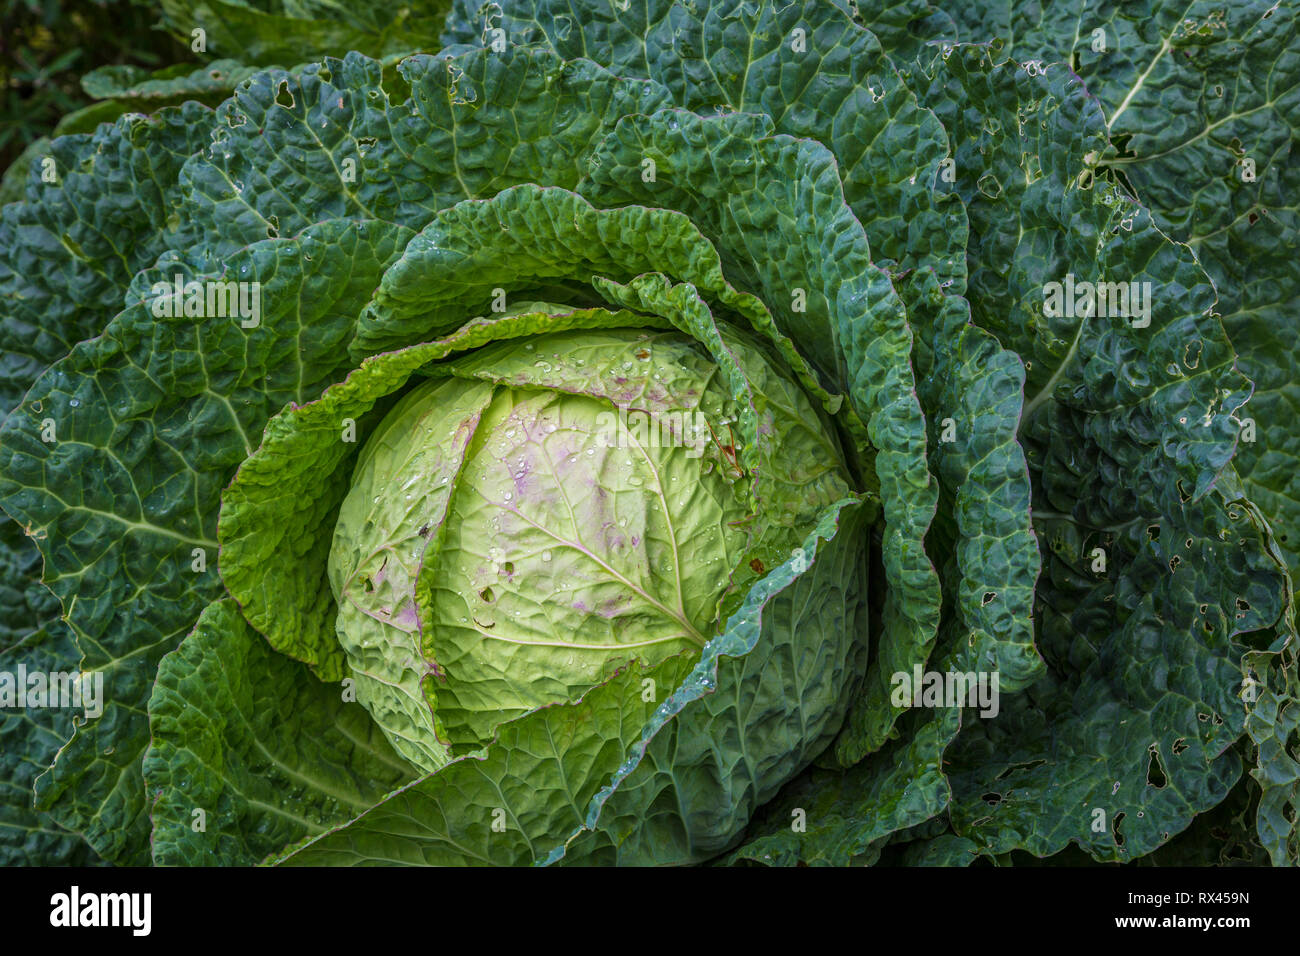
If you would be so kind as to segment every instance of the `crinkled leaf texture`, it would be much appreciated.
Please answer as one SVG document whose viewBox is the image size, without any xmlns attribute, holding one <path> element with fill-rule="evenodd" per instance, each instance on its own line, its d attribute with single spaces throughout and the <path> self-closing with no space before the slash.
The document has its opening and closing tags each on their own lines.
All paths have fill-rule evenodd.
<svg viewBox="0 0 1300 956">
<path fill-rule="evenodd" d="M 394 752 L 367 713 L 355 701 L 347 702 L 340 686 L 321 683 L 304 666 L 275 651 L 242 618 L 235 602 L 225 597 L 208 606 L 180 646 L 163 658 L 149 704 L 152 740 L 143 762 L 145 785 L 151 795 L 153 862 L 159 865 L 247 865 L 359 814 L 414 776 L 415 770 Z"/>
<path fill-rule="evenodd" d="M 31 176 L 23 200 L 0 211 L 0 411 L 0 503 L 17 520 L 4 528 L 0 659 L 103 671 L 109 705 L 103 718 L 79 723 L 58 712 L 0 715 L 7 774 L 0 829 L 7 858 L 84 859 L 85 849 L 129 863 L 158 862 L 254 862 L 298 840 L 285 862 L 688 862 L 719 856 L 752 862 L 957 864 L 1084 851 L 1091 860 L 1196 859 L 1206 820 L 1255 814 L 1258 842 L 1276 863 L 1297 861 L 1297 672 L 1286 568 L 1296 552 L 1295 344 L 1277 338 L 1297 306 L 1295 12 L 1271 3 L 967 4 L 942 12 L 920 1 L 761 4 L 544 0 L 454 3 L 442 33 L 447 52 L 393 61 L 413 45 L 435 50 L 442 3 L 414 4 L 399 17 L 329 5 L 166 0 L 163 19 L 181 33 L 202 19 L 216 54 L 242 58 L 216 74 L 98 75 L 100 92 L 149 104 L 179 93 L 206 95 L 248 76 L 215 111 L 191 103 L 51 141 L 58 185 Z M 745 376 L 726 358 L 725 325 L 747 325 L 852 442 L 867 497 L 833 512 L 792 559 L 778 527 L 702 658 L 628 667 L 573 702 L 533 710 L 502 725 L 493 744 L 416 780 L 332 682 L 348 676 L 325 572 L 328 540 L 352 460 L 333 451 L 337 410 L 363 357 L 478 334 L 498 286 L 512 298 L 564 302 L 574 323 L 675 327 L 707 345 L 737 397 Z M 889 699 L 890 675 L 913 668 L 998 671 L 1004 696 L 998 717 L 900 708 Z M 151 285 L 178 276 L 262 281 L 261 325 L 152 315 Z M 1044 315 L 1043 286 L 1065 277 L 1150 281 L 1156 297 L 1149 327 L 1113 315 Z M 741 399 L 737 461 L 761 475 L 774 458 Z M 240 496 L 256 483 L 320 492 L 285 496 L 273 521 Z M 865 561 L 874 533 L 880 562 L 868 666 Z M 248 75 L 246 63 L 294 62 L 350 48 L 365 54 Z M 358 408 L 363 434 L 388 408 L 386 390 Z M 36 578 L 40 563 L 73 635 L 68 637 Z M 206 836 L 188 826 L 196 808 L 214 816 Z M 220 522 L 220 495 L 242 464 Z"/>
<path fill-rule="evenodd" d="M 294 73 L 272 70 L 250 79 L 215 115 L 193 106 L 162 110 L 151 121 L 128 117 L 96 134 L 106 140 L 87 161 L 67 164 L 88 177 L 102 170 L 110 182 L 85 181 L 86 204 L 78 207 L 74 176 L 47 199 L 33 183 L 27 203 L 6 207 L 4 228 L 12 228 L 0 280 L 14 285 L 3 324 L 7 383 L 36 382 L 0 432 L 0 494 L 7 512 L 39 535 L 47 580 L 65 607 L 88 668 L 112 668 L 105 716 L 82 725 L 37 786 L 39 803 L 108 858 L 127 863 L 147 860 L 149 827 L 139 767 L 149 737 L 145 707 L 159 660 L 192 628 L 201 608 L 217 596 L 215 527 L 219 494 L 271 415 L 289 401 L 306 402 L 344 374 L 354 325 L 383 273 L 416 229 L 445 205 L 521 182 L 576 184 L 578 159 L 604 131 L 606 114 L 651 107 L 663 97 L 651 84 L 618 80 L 591 63 L 565 64 L 548 51 L 517 48 L 508 56 L 413 57 L 400 64 L 410 96 L 392 104 L 383 89 L 381 64 L 354 54 Z M 161 321 L 151 313 L 151 286 L 181 277 L 260 282 L 265 299 L 260 326 L 249 331 L 228 319 Z M 324 175 L 342 185 L 333 151 L 343 143 L 354 157 L 373 139 L 373 176 L 356 191 L 321 188 Z M 141 203 L 144 212 L 120 216 L 133 229 L 126 263 L 109 251 L 115 231 L 92 214 L 122 203 Z M 262 173 L 281 152 L 292 152 L 299 172 L 274 185 Z M 128 308 L 36 380 L 38 368 L 91 333 L 125 302 Z M 157 149 L 136 150 L 133 139 L 157 129 L 169 140 Z M 39 439 L 46 418 L 57 421 L 59 443 Z M 385 216 L 382 220 L 331 220 L 331 216 Z M 556 113 L 581 117 L 567 126 L 555 123 Z M 62 271 L 44 267 L 66 255 L 70 264 Z M 62 338 L 47 347 L 37 327 Z M 135 191 L 112 188 L 117 179 L 136 184 Z M 105 165 L 120 153 L 124 168 Z M 82 148 L 74 137 L 61 148 Z"/>
<path fill-rule="evenodd" d="M 652 842 L 620 851 L 629 859 L 662 861 L 660 839 L 673 838 L 673 858 L 683 862 L 708 858 L 738 836 L 753 805 L 769 796 L 761 784 L 796 770 L 828 742 L 839 721 L 867 645 L 858 592 L 866 585 L 862 539 L 875 511 L 870 503 L 849 499 L 833 507 L 798 552 L 761 581 L 700 661 L 678 654 L 651 668 L 629 666 L 573 703 L 543 707 L 503 725 L 490 746 L 375 798 L 375 791 L 400 778 L 403 768 L 356 704 L 343 702 L 337 688 L 317 682 L 303 667 L 274 652 L 249 628 L 229 599 L 212 604 L 180 647 L 165 659 L 151 703 L 155 740 L 146 760 L 146 778 L 159 797 L 154 809 L 156 862 L 253 863 L 278 842 L 303 839 L 275 859 L 291 865 L 516 864 L 608 854 L 607 843 L 635 824 L 634 806 L 611 801 L 611 778 L 639 802 L 653 792 L 666 809 L 655 812 Z M 697 755 L 674 771 L 662 763 L 670 736 L 678 751 Z M 207 811 L 206 831 L 191 827 L 195 809 Z M 770 679 L 774 673 L 792 673 L 794 686 Z M 577 831 L 566 847 L 556 845 L 568 831 Z M 787 706 L 792 690 L 803 706 Z"/>
<path fill-rule="evenodd" d="M 59 825 L 51 814 L 34 809 L 34 779 L 52 762 L 80 716 L 70 708 L 34 707 L 0 710 L 0 865 L 96 865 L 103 862 L 80 836 Z M 55 619 L 0 652 L 0 672 L 16 676 L 21 666 L 29 672 L 77 672 L 80 655 L 67 627 Z"/>
<path fill-rule="evenodd" d="M 998 2 L 963 5 L 951 13 L 957 24 L 935 29 L 932 39 L 1006 40 L 1004 54 L 1039 71 L 1043 62 L 1064 61 L 1096 100 L 1109 139 L 1081 159 L 1094 175 L 1116 180 L 1148 206 L 1159 228 L 1189 245 L 1214 282 L 1219 316 L 1236 353 L 1235 365 L 1252 383 L 1250 401 L 1235 411 L 1239 435 L 1233 459 L 1245 492 L 1268 523 L 1294 576 L 1300 523 L 1296 478 L 1300 439 L 1294 426 L 1298 353 L 1294 339 L 1277 336 L 1300 305 L 1300 262 L 1293 253 L 1300 227 L 1295 197 L 1300 193 L 1300 157 L 1293 132 L 1300 120 L 1300 53 L 1296 45 L 1296 11 L 1265 0 L 1235 4 L 1151 2 L 1089 6 L 1068 0 L 1026 7 Z M 1269 661 L 1254 657 L 1254 680 L 1272 688 L 1260 701 L 1257 728 L 1271 726 L 1288 736 L 1273 720 L 1295 710 L 1294 636 Z M 1293 784 L 1289 824 L 1262 804 L 1259 835 L 1276 863 L 1295 859 L 1300 852 Z M 1268 746 L 1258 741 L 1256 778 L 1282 781 L 1292 777 L 1296 745 Z M 1187 336 L 1188 362 L 1200 362 L 1201 338 Z"/>
<path fill-rule="evenodd" d="M 1059 0 L 1030 7 L 1002 2 L 967 4 L 952 12 L 963 40 L 1006 39 L 1008 56 L 1068 63 L 1099 101 L 1118 155 L 1096 158 L 1126 181 L 1172 236 L 1190 244 L 1216 284 L 1219 314 L 1240 356 L 1240 367 L 1255 383 L 1254 395 L 1242 417 L 1252 419 L 1255 428 L 1244 436 L 1237 460 L 1247 491 L 1271 519 L 1296 572 L 1300 550 L 1300 433 L 1292 426 L 1300 398 L 1297 373 L 1300 351 L 1293 337 L 1282 335 L 1300 305 L 1300 262 L 1293 252 L 1300 232 L 1300 156 L 1294 132 L 1300 123 L 1300 59 L 1295 8 L 1265 0 L 1227 4 L 1199 0 L 1190 4 L 1157 0 L 1090 7 L 1075 0 Z"/>
<path fill-rule="evenodd" d="M 851 499 L 830 509 L 800 550 L 760 581 L 698 662 L 678 655 L 649 670 L 630 668 L 588 692 L 581 701 L 542 708 L 502 726 L 496 739 L 483 754 L 464 757 L 400 790 L 353 821 L 289 851 L 280 862 L 296 865 L 401 863 L 694 862 L 714 856 L 738 838 L 753 807 L 769 797 L 772 782 L 798 771 L 832 738 L 867 645 L 858 590 L 866 585 L 862 541 L 874 508 Z M 557 846 L 567 829 L 574 834 Z"/>
</svg>

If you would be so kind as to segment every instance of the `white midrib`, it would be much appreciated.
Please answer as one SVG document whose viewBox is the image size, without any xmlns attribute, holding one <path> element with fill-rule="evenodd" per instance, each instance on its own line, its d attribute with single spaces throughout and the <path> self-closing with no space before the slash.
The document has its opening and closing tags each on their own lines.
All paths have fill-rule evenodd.
<svg viewBox="0 0 1300 956">
<path fill-rule="evenodd" d="M 1108 119 L 1108 128 L 1113 130 L 1115 123 L 1126 110 L 1135 96 L 1141 89 L 1156 66 L 1168 51 L 1172 48 L 1170 38 L 1164 36 L 1159 50 L 1145 69 L 1136 80 L 1122 101 Z"/>
<path fill-rule="evenodd" d="M 1028 402 L 1024 406 L 1020 423 L 1020 429 L 1024 428 L 1037 408 L 1051 398 L 1057 384 L 1068 365 L 1072 362 L 1080 343 L 1087 317 L 1082 317 L 1080 321 L 1073 340 L 1067 352 L 1044 387 Z"/>
</svg>

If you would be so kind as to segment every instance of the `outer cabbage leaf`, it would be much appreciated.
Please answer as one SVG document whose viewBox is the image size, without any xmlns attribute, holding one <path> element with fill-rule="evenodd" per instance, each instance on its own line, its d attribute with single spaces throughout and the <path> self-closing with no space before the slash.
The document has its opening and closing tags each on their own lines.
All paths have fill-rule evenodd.
<svg viewBox="0 0 1300 956">
<path fill-rule="evenodd" d="M 83 840 L 58 825 L 48 814 L 34 810 L 34 779 L 54 758 L 55 753 L 72 731 L 74 712 L 53 708 L 18 708 L 0 708 L 0 812 L 0 865 L 59 864 L 87 864 L 99 860 Z M 23 534 L 16 522 L 0 518 L 0 673 L 15 675 L 20 665 L 30 672 L 77 672 L 81 657 L 69 629 L 60 621 L 57 597 L 40 582 L 41 556 L 34 543 Z"/>
<path fill-rule="evenodd" d="M 1237 695 L 1242 679 L 1241 661 L 1253 632 L 1270 625 L 1282 611 L 1278 567 L 1266 552 L 1246 510 L 1224 502 L 1217 493 L 1153 520 L 1084 532 L 1068 522 L 1048 522 L 1043 532 L 1051 553 L 1039 595 L 1044 607 L 1040 646 L 1049 663 L 1049 676 L 1024 695 L 1005 701 L 999 719 L 967 728 L 948 753 L 954 794 L 953 826 L 992 854 L 1022 848 L 1041 856 L 1059 851 L 1072 839 L 1100 860 L 1128 860 L 1152 851 L 1189 825 L 1194 815 L 1221 803 L 1240 774 L 1240 761 L 1231 747 L 1242 733 L 1246 712 Z M 1093 584 L 1086 555 L 1093 540 L 1106 547 L 1113 576 L 1100 586 Z"/>
<path fill-rule="evenodd" d="M 18 523 L 0 517 L 0 652 L 10 649 L 44 624 L 59 617 L 59 604 L 54 594 L 40 582 L 42 559 L 35 542 L 26 536 Z"/>
<path fill-rule="evenodd" d="M 873 855 L 886 838 L 938 816 L 950 803 L 950 791 L 941 756 L 959 729 L 960 711 L 949 708 L 930 711 L 913 711 L 899 720 L 900 739 L 841 773 L 815 768 L 795 780 L 767 805 L 753 823 L 745 844 L 726 858 L 728 864 L 743 861 L 772 866 L 811 865 L 849 866 L 861 862 L 863 855 Z"/>
<path fill-rule="evenodd" d="M 34 530 L 45 561 L 45 580 L 61 601 L 85 658 L 83 668 L 105 671 L 104 716 L 81 725 L 55 765 L 37 782 L 39 804 L 65 826 L 80 830 L 101 855 L 114 860 L 143 861 L 149 832 L 139 762 L 149 738 L 145 707 L 159 660 L 189 631 L 202 608 L 220 593 L 215 571 L 217 506 L 221 488 L 253 448 L 256 435 L 272 412 L 291 400 L 303 401 L 335 378 L 357 315 L 385 267 L 407 238 L 407 231 L 383 224 L 332 222 L 308 230 L 296 240 L 263 241 L 230 258 L 227 276 L 262 282 L 264 310 L 259 328 L 241 329 L 238 319 L 159 318 L 147 302 L 125 309 L 100 337 L 81 344 L 40 379 L 0 432 L 0 499 L 11 516 Z M 45 420 L 55 422 L 57 442 L 42 441 Z"/>
<path fill-rule="evenodd" d="M 1028 6 L 998 2 L 968 4 L 953 12 L 963 39 L 982 41 L 1005 38 L 1015 59 L 1065 60 L 1098 99 L 1118 154 L 1103 159 L 1103 166 L 1128 183 L 1171 235 L 1190 244 L 1216 284 L 1219 313 L 1255 391 L 1246 412 L 1257 428 L 1235 458 L 1249 495 L 1270 518 L 1296 572 L 1300 543 L 1300 434 L 1291 426 L 1300 403 L 1297 383 L 1300 354 L 1293 339 L 1279 335 L 1300 308 L 1300 264 L 1294 252 L 1300 230 L 1300 158 L 1294 131 L 1300 127 L 1300 60 L 1295 9 L 1265 0 L 1237 3 L 1167 2 L 1081 4 L 1076 0 L 1059 0 Z"/>
<path fill-rule="evenodd" d="M 31 169 L 24 201 L 0 209 L 0 302 L 5 308 L 0 327 L 0 417 L 9 412 L 40 373 L 80 341 L 96 336 L 123 305 L 130 278 L 168 248 L 202 243 L 202 236 L 176 211 L 183 198 L 177 179 L 183 163 L 209 141 L 214 115 L 196 102 L 147 116 L 127 115 L 91 134 L 64 136 L 50 142 L 47 155 Z M 47 169 L 56 178 L 52 183 L 42 180 Z"/>
<path fill-rule="evenodd" d="M 415 774 L 413 769 L 396 755 L 367 713 L 345 700 L 341 689 L 318 682 L 302 665 L 274 651 L 244 622 L 235 603 L 227 597 L 208 606 L 181 645 L 163 658 L 148 706 L 152 739 L 142 769 L 151 800 L 153 862 L 158 865 L 247 865 L 368 809 Z"/>
<path fill-rule="evenodd" d="M 257 73 L 262 67 L 245 65 L 238 60 L 220 59 L 196 68 L 192 63 L 184 63 L 154 71 L 126 64 L 116 64 L 100 67 L 82 76 L 81 87 L 88 96 L 111 102 L 97 105 L 106 107 L 116 105 L 121 111 L 146 112 L 192 100 L 214 106 L 229 97 L 237 86 Z"/>
<path fill-rule="evenodd" d="M 1148 213 L 1106 182 L 1087 175 L 1088 163 L 1107 148 L 1101 114 L 1064 68 L 998 66 L 985 50 L 960 48 L 929 63 L 930 100 L 964 148 L 957 153 L 958 190 L 968 202 L 972 224 L 971 297 L 975 319 L 1026 359 L 1030 396 L 1021 430 L 1035 482 L 1035 523 L 1052 554 L 1038 588 L 1039 646 L 1054 673 L 1030 700 L 1015 699 L 997 724 L 1018 724 L 1025 751 L 1016 762 L 997 758 L 994 767 L 979 768 L 975 728 L 959 737 L 954 815 L 958 828 L 977 827 L 992 848 L 1027 841 L 1036 853 L 1053 852 L 1073 837 L 1100 858 L 1127 857 L 1149 851 L 1223 796 L 1237 772 L 1226 748 L 1241 730 L 1242 709 L 1229 703 L 1241 655 L 1264 636 L 1236 637 L 1275 624 L 1281 612 L 1278 572 L 1258 535 L 1229 531 L 1242 514 L 1217 492 L 1236 441 L 1235 411 L 1248 396 L 1248 382 L 1232 369 L 1232 350 L 1211 308 L 1214 292 L 1187 250 L 1162 236 Z M 1069 272 L 1092 280 L 1149 281 L 1155 297 L 1149 328 L 1122 318 L 1043 316 L 1043 289 Z M 1123 811 L 1128 842 L 1094 831 L 1069 801 L 1024 808 L 1022 821 L 994 839 L 994 829 L 1026 795 L 1045 794 L 1049 767 L 1068 768 L 1073 750 L 1079 763 L 1077 783 L 1104 807 L 1108 820 Z M 1165 651 L 1174 660 L 1204 654 L 1201 670 L 1218 668 L 1219 685 L 1199 686 L 1203 678 L 1144 679 L 1142 667 L 1118 663 L 1149 640 L 1171 641 L 1171 631 L 1189 638 Z M 1123 783 L 1123 797 L 1100 800 L 1101 777 L 1089 782 L 1101 726 L 1124 719 L 1130 732 L 1109 750 L 1115 763 L 1104 779 Z M 1222 736 L 1212 735 L 1204 752 L 1173 759 L 1174 740 L 1194 740 L 1199 726 L 1194 711 L 1228 721 Z M 1160 747 L 1170 788 L 1147 787 L 1141 748 Z M 1041 139 L 1038 148 L 1000 151 L 995 146 L 1010 129 Z M 1131 716 L 1128 707 L 1145 713 L 1164 694 L 1181 694 L 1197 704 L 1180 709 L 1171 695 L 1152 716 Z M 984 104 L 978 128 L 966 129 L 970 103 Z M 1095 667 L 1117 675 L 1107 682 L 1081 676 Z M 1188 569 L 1213 582 L 1187 589 Z M 1225 534 L 1241 544 L 1229 553 L 1216 547 Z M 1032 727 L 1044 728 L 1041 749 L 1029 745 Z M 1254 609 L 1245 615 L 1232 603 L 1235 594 Z M 1060 830 L 1044 830 L 1043 819 L 1062 819 Z M 1073 699 L 1071 718 L 1064 720 L 1061 702 Z M 1093 547 L 1101 547 L 1107 560 L 1099 565 Z M 1146 598 L 1129 592 L 1139 580 Z"/>
<path fill-rule="evenodd" d="M 1257 749 L 1256 765 L 1249 773 L 1260 789 L 1256 825 L 1257 836 L 1274 865 L 1300 865 L 1300 828 L 1296 824 L 1295 808 L 1300 805 L 1300 670 L 1296 658 L 1296 634 L 1292 615 L 1281 629 L 1281 638 L 1266 652 L 1247 656 L 1247 677 L 1243 685 L 1244 696 L 1255 698 L 1246 721 L 1246 732 Z"/>
<path fill-rule="evenodd" d="M 11 411 L 40 373 L 80 341 L 97 334 L 110 316 L 121 308 L 130 277 L 170 245 L 194 240 L 174 214 L 181 197 L 176 182 L 181 164 L 208 139 L 213 113 L 195 103 L 149 117 L 128 116 L 95 132 L 57 137 L 32 156 L 23 201 L 4 206 L 0 219 L 0 421 Z M 39 581 L 41 568 L 36 548 L 14 522 L 0 515 L 0 647 L 32 631 L 58 614 L 56 599 Z M 70 719 L 40 719 L 27 749 L 10 742 L 5 749 L 30 769 L 30 762 L 53 754 L 50 736 L 71 731 Z M 68 647 L 63 670 L 73 670 L 80 655 Z M 0 720 L 17 722 L 7 733 L 34 720 L 6 714 Z M 31 808 L 30 779 L 21 802 Z M 63 645 L 65 630 L 47 641 Z"/>
<path fill-rule="evenodd" d="M 1300 267 L 1293 253 L 1300 224 L 1294 197 L 1300 190 L 1300 161 L 1293 132 L 1300 118 L 1295 10 L 1269 2 L 1105 4 L 1093 8 L 1069 2 L 1022 7 L 1000 3 L 966 5 L 954 14 L 962 26 L 959 36 L 974 40 L 1006 38 L 1016 59 L 1066 60 L 1100 102 L 1116 151 L 1100 158 L 1100 169 L 1126 183 L 1151 209 L 1161 227 L 1191 245 L 1216 284 L 1217 308 L 1238 355 L 1238 367 L 1254 382 L 1254 395 L 1239 415 L 1244 425 L 1235 460 L 1249 497 L 1261 507 L 1286 552 L 1294 576 L 1300 528 L 1295 466 L 1300 448 L 1295 428 L 1297 348 L 1277 334 L 1300 305 Z M 1261 804 L 1260 834 L 1276 861 L 1296 857 L 1297 829 L 1268 808 L 1287 791 L 1283 785 Z M 1260 732 L 1294 707 L 1295 671 L 1288 665 L 1277 678 L 1284 690 L 1261 697 Z M 1285 781 L 1295 763 L 1285 746 L 1267 746 L 1270 764 L 1252 771 L 1263 779 Z"/>
<path fill-rule="evenodd" d="M 72 733 L 76 711 L 53 707 L 32 707 L 21 710 L 0 709 L 0 866 L 33 865 L 94 865 L 102 862 L 80 836 L 59 825 L 50 813 L 34 810 L 34 780 L 53 761 L 59 748 Z M 20 664 L 29 672 L 78 672 L 81 657 L 70 631 L 60 621 L 53 620 L 0 652 L 0 672 L 15 674 Z"/>
<path fill-rule="evenodd" d="M 960 208 L 930 187 L 932 178 L 947 149 L 944 131 L 931 113 L 919 105 L 871 33 L 858 26 L 832 4 L 808 0 L 779 4 L 697 4 L 660 0 L 626 6 L 590 0 L 535 0 L 506 4 L 458 0 L 448 18 L 447 43 L 489 43 L 500 29 L 509 43 L 545 41 L 565 58 L 591 58 L 618 74 L 652 79 L 666 86 L 675 105 L 700 113 L 749 113 L 770 116 L 776 132 L 823 143 L 839 160 L 845 196 L 884 265 L 896 263 L 901 270 L 925 261 L 960 293 L 964 282 L 964 223 Z"/>
<path fill-rule="evenodd" d="M 269 70 L 256 76 L 218 109 L 213 148 L 183 169 L 188 215 L 219 254 L 268 237 L 291 236 L 312 223 L 335 217 L 377 218 L 420 230 L 442 208 L 464 199 L 484 198 L 518 183 L 573 187 L 591 147 L 623 113 L 657 109 L 667 96 L 657 84 L 621 79 L 587 61 L 563 62 L 550 51 L 520 46 L 500 55 L 481 50 L 407 57 L 396 68 L 401 79 L 387 78 L 381 62 L 354 54 L 312 65 L 301 72 Z"/>
</svg>

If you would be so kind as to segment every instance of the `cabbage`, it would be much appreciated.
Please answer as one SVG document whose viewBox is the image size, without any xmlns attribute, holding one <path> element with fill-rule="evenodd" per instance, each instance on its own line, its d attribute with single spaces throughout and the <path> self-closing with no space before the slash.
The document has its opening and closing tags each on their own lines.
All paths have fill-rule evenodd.
<svg viewBox="0 0 1300 956">
<path fill-rule="evenodd" d="M 100 71 L 86 86 L 125 111 L 185 99 L 51 142 L 19 201 L 0 210 L 0 412 L 0 588 L 0 861 L 134 864 L 1011 863 L 1029 860 L 1296 863 L 1299 705 L 1291 592 L 1295 538 L 1294 344 L 1276 337 L 1296 297 L 1294 186 L 1294 12 L 1268 4 L 965 6 L 550 0 L 412 8 L 399 23 L 374 10 L 232 3 L 167 0 L 163 25 L 188 39 L 193 19 L 211 23 L 209 64 L 160 72 Z M 63 675 L 70 693 L 103 688 L 102 708 L 19 699 L 18 674 Z"/>
</svg>

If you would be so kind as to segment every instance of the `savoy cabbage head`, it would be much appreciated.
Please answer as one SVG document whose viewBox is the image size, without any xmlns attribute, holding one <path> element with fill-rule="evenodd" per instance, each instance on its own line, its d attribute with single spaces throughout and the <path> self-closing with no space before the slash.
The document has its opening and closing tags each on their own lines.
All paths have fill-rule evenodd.
<svg viewBox="0 0 1300 956">
<path fill-rule="evenodd" d="M 1295 402 L 1296 216 L 1299 55 L 1294 12 L 1274 5 L 971 4 L 947 13 L 924 3 L 479 0 L 407 5 L 400 12 L 167 0 L 164 26 L 210 38 L 212 62 L 151 77 L 102 72 L 86 84 L 124 112 L 94 133 L 53 139 L 0 226 L 0 548 L 0 860 L 140 864 L 970 863 L 982 859 L 1298 863 L 1300 721 L 1290 580 L 1299 528 Z"/>
</svg>

